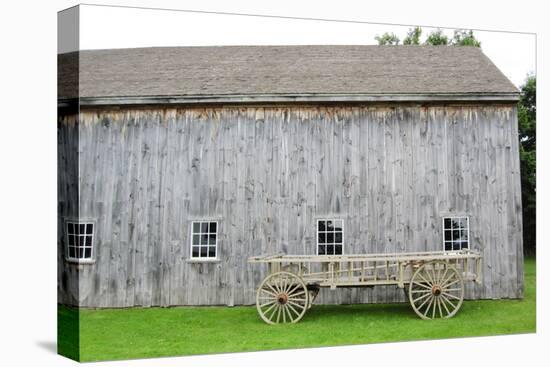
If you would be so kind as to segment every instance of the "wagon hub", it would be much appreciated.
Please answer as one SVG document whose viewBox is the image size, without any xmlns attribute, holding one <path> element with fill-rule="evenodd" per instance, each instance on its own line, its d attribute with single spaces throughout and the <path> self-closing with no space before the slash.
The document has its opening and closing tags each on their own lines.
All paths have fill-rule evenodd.
<svg viewBox="0 0 550 367">
<path fill-rule="evenodd" d="M 279 304 L 283 305 L 287 303 L 288 301 L 288 295 L 284 293 L 280 293 L 277 297 L 277 300 Z"/>
<path fill-rule="evenodd" d="M 432 287 L 431 291 L 433 295 L 438 296 L 440 295 L 442 291 L 440 286 L 439 285 L 436 285 L 432 286 Z"/>
</svg>

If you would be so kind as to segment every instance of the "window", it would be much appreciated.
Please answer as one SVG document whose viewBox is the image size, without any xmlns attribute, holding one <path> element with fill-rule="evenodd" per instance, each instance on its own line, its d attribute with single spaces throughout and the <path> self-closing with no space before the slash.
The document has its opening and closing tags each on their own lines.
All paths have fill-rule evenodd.
<svg viewBox="0 0 550 367">
<path fill-rule="evenodd" d="M 461 217 L 443 217 L 443 229 L 444 251 L 455 251 L 469 248 L 469 218 L 465 216 Z"/>
<path fill-rule="evenodd" d="M 339 255 L 343 254 L 343 220 L 339 219 L 319 219 L 317 222 L 317 255 Z"/>
<path fill-rule="evenodd" d="M 191 259 L 216 259 L 217 255 L 217 237 L 218 223 L 215 221 L 194 221 L 192 224 L 191 247 Z"/>
<path fill-rule="evenodd" d="M 93 256 L 93 248 L 94 226 L 93 222 L 87 222 L 67 221 L 66 224 L 67 246 L 67 252 L 66 254 L 67 260 L 81 262 L 92 260 Z"/>
</svg>

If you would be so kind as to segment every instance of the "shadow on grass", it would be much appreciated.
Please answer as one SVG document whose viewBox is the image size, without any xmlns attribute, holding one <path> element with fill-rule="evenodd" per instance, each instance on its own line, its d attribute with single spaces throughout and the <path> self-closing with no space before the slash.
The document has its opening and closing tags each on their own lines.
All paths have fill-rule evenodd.
<svg viewBox="0 0 550 367">
<path fill-rule="evenodd" d="M 392 318 L 401 318 L 405 320 L 416 319 L 418 318 L 408 303 L 398 303 L 396 304 L 375 304 L 353 305 L 314 305 L 311 310 L 307 311 L 306 315 L 302 321 L 315 321 L 327 318 L 338 318 L 339 320 L 354 319 L 358 317 L 372 317 L 377 318 L 391 315 Z"/>
</svg>

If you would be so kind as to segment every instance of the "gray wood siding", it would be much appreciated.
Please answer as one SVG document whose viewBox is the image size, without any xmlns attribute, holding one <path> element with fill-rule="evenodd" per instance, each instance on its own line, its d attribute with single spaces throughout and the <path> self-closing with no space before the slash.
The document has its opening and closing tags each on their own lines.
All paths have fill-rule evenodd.
<svg viewBox="0 0 550 367">
<path fill-rule="evenodd" d="M 482 250 L 484 257 L 484 283 L 479 286 L 468 286 L 467 298 L 514 298 L 523 296 L 521 201 L 516 107 L 512 105 L 476 104 L 470 105 L 374 105 L 339 107 L 304 106 L 128 109 L 81 111 L 78 139 L 80 192 L 78 212 L 80 217 L 96 219 L 94 265 L 67 264 L 60 256 L 60 279 L 78 271 L 80 292 L 74 296 L 74 288 L 60 287 L 60 300 L 86 307 L 166 306 L 171 305 L 236 305 L 253 303 L 255 290 L 265 273 L 260 264 L 248 265 L 247 257 L 264 253 L 315 254 L 316 219 L 324 217 L 345 219 L 345 254 L 362 253 L 442 250 L 442 215 L 469 215 L 471 248 Z M 208 218 L 219 220 L 218 263 L 189 263 L 190 254 L 190 220 Z M 405 301 L 401 290 L 391 286 L 371 289 L 322 290 L 318 301 L 322 303 L 380 302 Z M 71 213 L 70 204 L 63 200 L 68 182 L 60 181 L 60 218 Z M 72 144 L 70 134 L 59 133 L 60 147 Z M 60 120 L 60 131 L 65 131 L 66 119 Z"/>
</svg>

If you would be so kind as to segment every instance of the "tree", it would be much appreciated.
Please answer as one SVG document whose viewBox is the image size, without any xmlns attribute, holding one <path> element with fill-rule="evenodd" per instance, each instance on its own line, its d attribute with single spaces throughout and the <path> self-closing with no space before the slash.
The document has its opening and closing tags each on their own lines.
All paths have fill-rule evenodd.
<svg viewBox="0 0 550 367">
<path fill-rule="evenodd" d="M 390 33 L 386 32 L 381 36 L 376 36 L 375 38 L 378 42 L 379 45 L 399 45 L 400 40 L 394 33 Z"/>
<path fill-rule="evenodd" d="M 520 99 L 518 105 L 518 118 L 520 162 L 522 193 L 523 243 L 524 241 L 524 253 L 531 255 L 536 255 L 536 76 L 528 76 L 525 82 L 520 89 Z"/>
<path fill-rule="evenodd" d="M 410 28 L 403 42 L 404 45 L 419 45 L 420 43 L 420 38 L 422 31 L 423 30 L 419 27 Z"/>
<path fill-rule="evenodd" d="M 449 42 L 448 38 L 443 32 L 441 29 L 437 29 L 437 30 L 430 33 L 427 38 L 425 42 L 426 45 L 445 45 L 449 44 Z"/>
<path fill-rule="evenodd" d="M 481 42 L 476 39 L 473 34 L 472 30 L 467 31 L 465 30 L 455 30 L 454 33 L 453 40 L 452 38 L 451 43 L 452 45 L 463 46 L 472 46 L 479 47 L 481 46 Z"/>
</svg>

